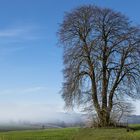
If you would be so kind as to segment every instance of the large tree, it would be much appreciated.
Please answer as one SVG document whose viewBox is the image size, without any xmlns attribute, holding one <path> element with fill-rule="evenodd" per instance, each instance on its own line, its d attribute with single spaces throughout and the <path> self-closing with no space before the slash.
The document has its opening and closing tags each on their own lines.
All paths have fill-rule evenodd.
<svg viewBox="0 0 140 140">
<path fill-rule="evenodd" d="M 92 5 L 82 6 L 73 10 L 65 15 L 63 22 L 60 26 L 59 35 L 60 41 L 63 45 L 64 51 L 64 79 L 62 91 L 62 96 L 65 102 L 67 107 L 72 107 L 76 104 L 81 105 L 79 104 L 85 105 L 90 104 L 90 107 L 95 109 L 99 121 L 98 123 L 102 126 L 107 126 L 111 124 L 111 113 L 113 112 L 113 108 L 116 108 L 115 104 L 118 102 L 120 103 L 123 98 L 124 101 L 127 96 L 134 98 L 138 97 L 138 93 L 140 88 L 139 84 L 140 80 L 140 30 L 138 26 L 133 26 L 129 19 L 125 16 L 118 12 L 116 12 L 110 9 L 97 7 Z"/>
</svg>

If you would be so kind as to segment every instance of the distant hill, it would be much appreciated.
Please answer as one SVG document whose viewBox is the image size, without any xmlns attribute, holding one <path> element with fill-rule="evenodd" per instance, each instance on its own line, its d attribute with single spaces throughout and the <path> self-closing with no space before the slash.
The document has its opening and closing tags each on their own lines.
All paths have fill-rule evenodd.
<svg viewBox="0 0 140 140">
<path fill-rule="evenodd" d="M 38 121 L 27 121 L 23 120 L 15 121 L 11 121 L 4 123 L 0 123 L 0 131 L 4 131 L 19 130 L 30 130 L 39 129 L 54 128 L 58 128 L 73 127 L 77 127 L 84 126 L 85 121 L 81 114 L 79 113 L 65 113 L 61 112 L 57 114 L 57 120 L 56 118 L 52 116 L 53 119 L 49 120 L 51 121 L 46 120 L 40 121 L 36 122 Z"/>
<path fill-rule="evenodd" d="M 140 124 L 140 115 L 130 115 L 132 116 L 128 116 L 127 120 L 129 124 Z"/>
<path fill-rule="evenodd" d="M 76 127 L 85 126 L 85 124 L 87 124 L 86 116 L 81 115 L 83 114 L 77 113 L 59 113 L 58 117 L 57 119 L 53 119 L 50 121 L 46 121 L 48 120 L 44 121 L 40 122 L 41 121 L 37 122 L 23 121 L 22 120 L 15 122 L 14 121 L 8 122 L 4 124 L 0 124 L 0 131 L 4 131 L 17 130 L 26 130 L 37 129 L 54 128 L 59 128 L 72 127 Z M 126 121 L 130 124 L 140 124 L 140 115 L 130 115 L 132 116 L 128 116 L 126 120 L 125 118 L 125 123 Z"/>
</svg>

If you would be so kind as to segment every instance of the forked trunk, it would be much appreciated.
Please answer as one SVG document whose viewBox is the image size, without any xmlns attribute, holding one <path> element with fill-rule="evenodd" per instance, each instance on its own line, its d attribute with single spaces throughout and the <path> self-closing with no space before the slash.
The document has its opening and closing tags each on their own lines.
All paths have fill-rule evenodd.
<svg viewBox="0 0 140 140">
<path fill-rule="evenodd" d="M 110 122 L 110 115 L 108 114 L 111 114 L 104 111 L 102 112 L 101 113 L 101 117 L 99 118 L 100 120 L 100 126 L 103 127 L 107 127 L 111 125 Z"/>
<path fill-rule="evenodd" d="M 112 125 L 113 125 L 111 121 L 111 116 L 110 118 L 111 110 L 105 109 L 107 110 L 99 110 L 97 111 L 98 117 L 98 126 L 101 127 L 108 127 Z"/>
</svg>

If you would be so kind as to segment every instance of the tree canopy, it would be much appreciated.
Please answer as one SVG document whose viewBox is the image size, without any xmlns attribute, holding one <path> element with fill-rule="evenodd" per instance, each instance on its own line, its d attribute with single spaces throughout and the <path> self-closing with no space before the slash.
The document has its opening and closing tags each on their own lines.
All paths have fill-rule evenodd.
<svg viewBox="0 0 140 140">
<path fill-rule="evenodd" d="M 62 23 L 59 30 L 59 37 L 60 41 L 63 45 L 64 53 L 64 71 L 63 69 L 64 79 L 62 91 L 62 96 L 65 102 L 67 107 L 73 107 L 75 104 L 88 106 L 89 105 L 91 109 L 94 109 L 97 114 L 98 119 L 101 126 L 106 126 L 111 124 L 111 114 L 118 103 L 119 103 L 128 96 L 136 99 L 139 95 L 140 88 L 139 84 L 140 80 L 140 29 L 138 26 L 134 26 L 127 17 L 120 13 L 107 8 L 102 8 L 92 5 L 86 5 L 77 8 L 66 14 Z"/>
</svg>

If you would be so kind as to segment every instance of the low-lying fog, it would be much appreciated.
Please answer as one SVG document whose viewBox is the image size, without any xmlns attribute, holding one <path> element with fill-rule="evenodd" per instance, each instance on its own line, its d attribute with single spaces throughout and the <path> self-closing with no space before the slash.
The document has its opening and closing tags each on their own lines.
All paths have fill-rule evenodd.
<svg viewBox="0 0 140 140">
<path fill-rule="evenodd" d="M 81 114 L 79 113 L 72 112 L 68 112 L 64 111 L 63 107 L 57 105 L 45 104 L 24 104 L 26 105 L 20 104 L 14 104 L 10 103 L 8 104 L 0 104 L 0 124 L 10 123 L 27 122 L 35 123 L 39 123 L 48 122 L 46 123 L 52 122 L 63 121 L 69 123 L 74 123 L 81 120 L 82 118 Z"/>
</svg>

